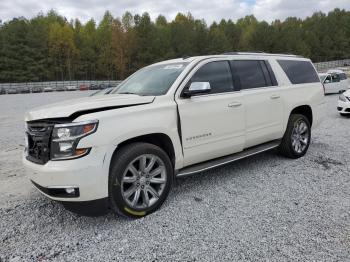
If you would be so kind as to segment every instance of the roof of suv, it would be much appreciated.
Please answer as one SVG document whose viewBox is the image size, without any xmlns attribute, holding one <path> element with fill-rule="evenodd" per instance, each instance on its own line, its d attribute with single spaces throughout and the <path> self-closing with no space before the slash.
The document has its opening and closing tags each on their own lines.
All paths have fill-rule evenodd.
<svg viewBox="0 0 350 262">
<path fill-rule="evenodd" d="M 212 58 L 225 58 L 240 57 L 242 56 L 252 58 L 250 57 L 255 57 L 260 59 L 264 57 L 275 57 L 299 60 L 310 60 L 301 56 L 290 54 L 278 54 L 259 52 L 230 52 L 226 53 L 215 55 L 196 56 L 179 58 L 163 61 L 155 64 L 160 64 L 179 63 L 183 63 L 185 62 L 190 63 L 196 60 L 200 60 Z"/>
</svg>

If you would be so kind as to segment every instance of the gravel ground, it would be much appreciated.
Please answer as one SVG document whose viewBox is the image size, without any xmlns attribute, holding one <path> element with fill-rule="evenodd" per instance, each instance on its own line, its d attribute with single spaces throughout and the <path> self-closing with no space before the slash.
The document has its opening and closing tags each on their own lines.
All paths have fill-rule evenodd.
<svg viewBox="0 0 350 262">
<path fill-rule="evenodd" d="M 340 117 L 336 110 L 337 96 L 327 96 L 327 117 L 318 129 L 314 131 L 312 143 L 306 156 L 296 161 L 277 156 L 274 151 L 268 152 L 190 177 L 179 179 L 164 205 L 158 212 L 138 220 L 127 220 L 110 214 L 95 218 L 78 216 L 63 209 L 60 205 L 44 197 L 33 188 L 25 177 L 21 162 L 24 111 L 38 105 L 86 95 L 81 92 L 66 93 L 34 94 L 0 96 L 0 260 L 21 261 L 110 261 L 246 261 L 266 260 L 271 261 L 350 261 L 350 153 L 349 140 L 350 118 Z"/>
</svg>

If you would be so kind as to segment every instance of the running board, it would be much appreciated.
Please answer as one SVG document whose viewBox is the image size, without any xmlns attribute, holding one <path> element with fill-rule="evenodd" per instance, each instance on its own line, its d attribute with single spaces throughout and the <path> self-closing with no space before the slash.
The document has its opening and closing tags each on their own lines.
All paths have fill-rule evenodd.
<svg viewBox="0 0 350 262">
<path fill-rule="evenodd" d="M 230 155 L 203 162 L 201 163 L 192 165 L 179 170 L 177 176 L 178 177 L 186 176 L 189 175 L 200 172 L 220 166 L 232 162 L 251 156 L 277 147 L 281 144 L 281 140 L 275 140 L 273 141 L 256 146 L 244 150 L 244 151 L 240 152 Z"/>
</svg>

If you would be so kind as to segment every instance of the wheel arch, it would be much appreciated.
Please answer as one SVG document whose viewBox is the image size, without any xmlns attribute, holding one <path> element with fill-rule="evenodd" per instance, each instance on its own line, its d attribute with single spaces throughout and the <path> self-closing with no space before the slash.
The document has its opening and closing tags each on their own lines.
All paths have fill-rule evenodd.
<svg viewBox="0 0 350 262">
<path fill-rule="evenodd" d="M 115 149 L 112 155 L 111 161 L 113 161 L 113 159 L 119 150 L 123 147 L 129 144 L 139 142 L 149 143 L 157 146 L 164 150 L 165 152 L 169 157 L 174 168 L 175 168 L 176 157 L 175 150 L 173 142 L 170 137 L 166 134 L 162 133 L 149 133 L 151 134 L 147 134 L 141 135 L 127 139 L 119 143 Z"/>
<path fill-rule="evenodd" d="M 290 113 L 290 115 L 295 114 L 299 114 L 303 115 L 309 120 L 310 126 L 312 126 L 313 120 L 313 114 L 311 106 L 307 105 L 302 105 L 295 107 Z"/>
</svg>

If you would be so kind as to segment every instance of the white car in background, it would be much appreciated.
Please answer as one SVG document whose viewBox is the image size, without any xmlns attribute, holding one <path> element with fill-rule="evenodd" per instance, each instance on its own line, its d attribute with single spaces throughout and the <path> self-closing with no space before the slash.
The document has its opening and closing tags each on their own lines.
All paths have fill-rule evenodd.
<svg viewBox="0 0 350 262">
<path fill-rule="evenodd" d="M 43 92 L 52 92 L 55 90 L 50 86 L 46 86 L 43 88 Z"/>
<path fill-rule="evenodd" d="M 65 87 L 67 91 L 77 91 L 78 89 L 79 88 L 75 85 L 69 85 Z"/>
<path fill-rule="evenodd" d="M 328 73 L 323 73 L 319 74 L 319 76 L 325 88 L 325 94 L 340 93 L 344 92 L 344 91 L 348 90 L 349 86 L 348 80 L 346 74 L 341 70 L 330 70 L 326 72 Z"/>
<path fill-rule="evenodd" d="M 338 107 L 337 108 L 339 113 L 344 116 L 346 115 L 350 115 L 350 89 L 339 96 L 338 105 Z"/>
</svg>

